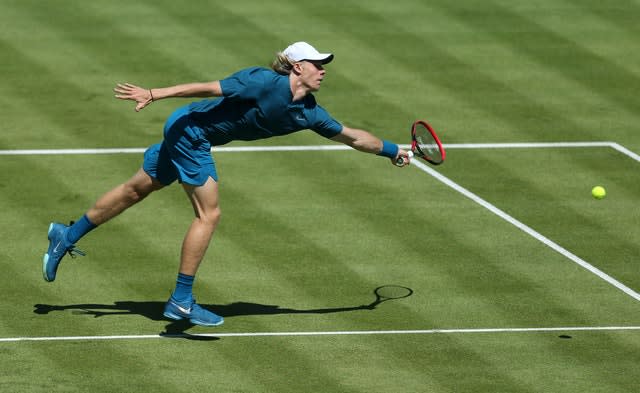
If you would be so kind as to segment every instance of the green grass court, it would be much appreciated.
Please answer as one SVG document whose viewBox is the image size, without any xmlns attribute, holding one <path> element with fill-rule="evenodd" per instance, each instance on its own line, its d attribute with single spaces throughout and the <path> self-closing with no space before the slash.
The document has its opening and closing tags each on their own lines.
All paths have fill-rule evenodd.
<svg viewBox="0 0 640 393">
<path fill-rule="evenodd" d="M 640 375 L 640 220 L 639 53 L 633 50 L 639 39 L 640 2 L 631 0 L 451 1 L 433 0 L 310 2 L 137 1 L 0 0 L 0 108 L 0 203 L 3 209 L 0 283 L 4 294 L 0 311 L 0 392 L 634 392 Z M 338 120 L 399 143 L 408 143 L 408 127 L 415 118 L 429 120 L 447 144 L 447 162 L 440 167 L 395 168 L 385 159 L 340 148 L 310 132 L 248 144 L 234 143 L 214 154 L 219 175 L 223 217 L 195 283 L 197 301 L 226 317 L 223 327 L 204 328 L 162 319 L 162 307 L 174 285 L 181 242 L 193 213 L 179 185 L 166 188 L 79 241 L 87 257 L 63 260 L 55 283 L 43 282 L 41 268 L 49 222 L 75 220 L 104 192 L 131 176 L 143 162 L 141 152 L 95 153 L 105 149 L 142 149 L 160 139 L 163 121 L 183 100 L 165 100 L 135 114 L 132 103 L 115 100 L 111 90 L 118 81 L 156 87 L 186 82 L 220 79 L 245 66 L 269 64 L 275 52 L 300 39 L 336 55 L 316 99 Z M 413 295 L 370 308 L 376 287 L 397 284 L 412 289 Z M 589 192 L 594 185 L 606 186 L 608 197 L 596 201 Z"/>
</svg>

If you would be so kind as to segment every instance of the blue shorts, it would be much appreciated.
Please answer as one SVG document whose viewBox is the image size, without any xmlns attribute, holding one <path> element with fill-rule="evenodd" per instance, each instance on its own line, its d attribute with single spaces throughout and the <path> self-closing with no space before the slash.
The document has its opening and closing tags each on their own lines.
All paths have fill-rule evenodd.
<svg viewBox="0 0 640 393">
<path fill-rule="evenodd" d="M 177 180 L 181 183 L 197 186 L 203 185 L 210 177 L 217 182 L 218 178 L 213 158 L 211 154 L 211 145 L 204 135 L 202 130 L 191 123 L 183 107 L 172 114 L 164 125 L 164 140 L 149 147 L 144 154 L 143 170 L 152 177 L 158 180 L 164 185 L 168 185 Z"/>
</svg>

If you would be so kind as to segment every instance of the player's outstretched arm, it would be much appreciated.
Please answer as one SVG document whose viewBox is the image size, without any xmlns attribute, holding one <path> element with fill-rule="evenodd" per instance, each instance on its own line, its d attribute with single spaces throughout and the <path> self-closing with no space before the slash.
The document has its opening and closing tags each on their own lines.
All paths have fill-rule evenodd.
<svg viewBox="0 0 640 393">
<path fill-rule="evenodd" d="M 177 97 L 203 97 L 222 96 L 222 91 L 218 80 L 213 82 L 191 83 L 177 85 L 168 87 L 147 89 L 130 83 L 117 84 L 114 90 L 116 98 L 135 101 L 136 105 L 135 110 L 139 111 L 154 101 L 166 98 Z"/>
<path fill-rule="evenodd" d="M 364 130 L 343 126 L 343 129 L 341 133 L 331 138 L 334 141 L 345 144 L 357 150 L 368 153 L 386 156 L 396 165 L 398 158 L 402 158 L 405 166 L 409 163 L 408 152 L 400 148 L 395 144 L 388 141 L 382 140 L 369 132 Z"/>
</svg>

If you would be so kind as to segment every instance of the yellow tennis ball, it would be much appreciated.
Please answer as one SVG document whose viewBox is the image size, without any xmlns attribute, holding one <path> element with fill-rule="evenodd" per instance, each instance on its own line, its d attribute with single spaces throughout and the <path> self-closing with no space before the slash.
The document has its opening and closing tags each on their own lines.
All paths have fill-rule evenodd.
<svg viewBox="0 0 640 393">
<path fill-rule="evenodd" d="M 593 186 L 592 193 L 593 197 L 597 199 L 603 199 L 606 195 L 606 190 L 601 186 L 595 186 L 594 188 Z"/>
</svg>

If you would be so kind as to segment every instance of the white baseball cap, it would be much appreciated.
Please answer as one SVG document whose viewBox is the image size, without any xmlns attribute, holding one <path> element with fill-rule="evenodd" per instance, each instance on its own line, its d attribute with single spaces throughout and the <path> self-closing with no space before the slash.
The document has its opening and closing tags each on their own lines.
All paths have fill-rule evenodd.
<svg viewBox="0 0 640 393">
<path fill-rule="evenodd" d="M 320 61 L 324 64 L 330 63 L 333 59 L 334 55 L 330 53 L 319 53 L 314 47 L 309 44 L 305 42 L 297 42 L 288 46 L 282 53 L 295 62 L 306 60 L 315 61 Z"/>
</svg>

